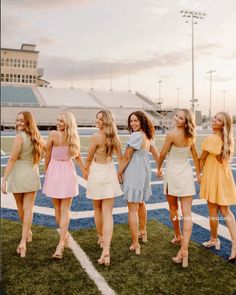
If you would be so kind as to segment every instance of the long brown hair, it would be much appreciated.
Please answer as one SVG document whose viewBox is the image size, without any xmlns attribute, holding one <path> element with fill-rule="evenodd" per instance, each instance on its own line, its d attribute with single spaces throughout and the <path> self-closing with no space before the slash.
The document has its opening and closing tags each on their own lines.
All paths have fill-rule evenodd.
<svg viewBox="0 0 236 295">
<path fill-rule="evenodd" d="M 193 140 L 195 140 L 196 134 L 196 128 L 195 119 L 193 113 L 189 110 L 184 108 L 182 110 L 181 108 L 178 112 L 180 111 L 184 112 L 185 118 L 185 131 L 186 137 L 191 138 Z"/>
<path fill-rule="evenodd" d="M 101 110 L 96 114 L 96 118 L 100 112 L 102 115 L 104 127 L 104 132 L 106 137 L 105 141 L 106 145 L 106 151 L 108 156 L 112 156 L 112 153 L 117 150 L 118 143 L 120 142 L 118 136 L 116 124 L 115 119 L 113 113 L 109 110 Z"/>
<path fill-rule="evenodd" d="M 30 138 L 33 145 L 33 162 L 34 164 L 38 164 L 40 161 L 42 157 L 44 150 L 45 146 L 44 141 L 41 136 L 38 129 L 35 119 L 32 114 L 33 113 L 26 111 L 25 111 L 18 113 L 17 117 L 18 116 L 21 114 L 23 115 L 24 119 L 24 131 Z M 18 131 L 18 127 L 16 125 L 16 131 Z"/>
<path fill-rule="evenodd" d="M 140 123 L 140 127 L 141 129 L 146 135 L 148 139 L 153 139 L 155 134 L 155 130 L 154 126 L 151 121 L 146 115 L 144 112 L 140 111 L 135 111 L 130 114 L 128 118 L 128 129 L 130 132 L 134 132 L 133 131 L 130 125 L 131 117 L 133 115 L 135 115 L 138 119 Z"/>
<path fill-rule="evenodd" d="M 228 113 L 224 112 L 220 112 L 217 114 L 221 114 L 223 117 L 223 122 L 224 124 L 222 132 L 223 146 L 223 158 L 230 162 L 232 158 L 234 150 L 233 130 L 233 125 L 232 118 Z"/>
</svg>

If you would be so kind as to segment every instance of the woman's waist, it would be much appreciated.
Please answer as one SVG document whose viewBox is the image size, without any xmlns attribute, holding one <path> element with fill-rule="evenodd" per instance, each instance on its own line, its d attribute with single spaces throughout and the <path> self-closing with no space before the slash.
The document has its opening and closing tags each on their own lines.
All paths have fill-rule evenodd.
<svg viewBox="0 0 236 295">
<path fill-rule="evenodd" d="M 94 157 L 93 161 L 96 163 L 101 164 L 108 164 L 113 162 L 113 160 L 111 156 L 99 155 L 96 154 Z"/>
</svg>

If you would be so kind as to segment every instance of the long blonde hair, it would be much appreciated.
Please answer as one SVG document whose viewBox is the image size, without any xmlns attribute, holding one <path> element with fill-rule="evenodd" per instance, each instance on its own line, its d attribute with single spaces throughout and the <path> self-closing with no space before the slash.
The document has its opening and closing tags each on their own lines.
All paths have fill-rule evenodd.
<svg viewBox="0 0 236 295">
<path fill-rule="evenodd" d="M 32 113 L 27 111 L 25 111 L 18 113 L 17 117 L 18 116 L 21 114 L 23 115 L 24 119 L 24 132 L 30 137 L 33 147 L 33 162 L 34 164 L 38 164 L 40 161 L 43 155 L 45 147 L 45 144 L 43 139 L 40 134 L 34 117 L 33 117 Z M 16 130 L 18 133 L 18 128 L 16 124 Z"/>
<path fill-rule="evenodd" d="M 186 121 L 185 124 L 185 132 L 186 136 L 193 140 L 193 141 L 195 140 L 196 132 L 196 128 L 195 119 L 193 114 L 190 110 L 184 108 L 179 110 L 179 111 L 183 111 L 185 116 Z"/>
<path fill-rule="evenodd" d="M 108 110 L 102 110 L 97 113 L 96 117 L 99 115 L 97 114 L 102 114 L 104 127 L 104 132 L 106 137 L 105 141 L 106 147 L 106 151 L 108 156 L 111 156 L 115 149 L 116 151 L 119 140 L 117 133 L 117 129 L 115 120 L 114 116 L 112 112 Z"/>
<path fill-rule="evenodd" d="M 76 120 L 74 114 L 68 111 L 66 111 L 59 114 L 62 116 L 62 117 L 65 124 L 65 129 L 64 131 L 66 136 L 66 140 L 68 144 L 69 148 L 69 153 L 70 157 L 77 157 L 80 151 L 80 141 L 79 136 L 77 131 L 77 127 Z"/>
<path fill-rule="evenodd" d="M 223 143 L 223 151 L 222 149 L 223 154 L 223 158 L 230 162 L 232 158 L 234 150 L 233 128 L 233 126 L 232 118 L 228 113 L 224 112 L 219 112 L 218 114 L 222 115 L 223 117 L 223 123 L 224 123 L 222 135 Z"/>
</svg>

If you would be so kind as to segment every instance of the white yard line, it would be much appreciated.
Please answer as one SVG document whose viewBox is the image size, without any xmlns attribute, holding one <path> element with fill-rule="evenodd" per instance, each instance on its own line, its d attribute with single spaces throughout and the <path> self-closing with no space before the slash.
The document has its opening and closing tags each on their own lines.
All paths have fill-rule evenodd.
<svg viewBox="0 0 236 295">
<path fill-rule="evenodd" d="M 96 270 L 88 256 L 86 254 L 79 245 L 73 238 L 69 233 L 69 243 L 71 250 L 72 250 L 74 255 L 81 265 L 82 267 L 90 278 L 92 280 L 93 280 L 102 295 L 114 295 L 116 294 L 112 288 L 108 285 L 103 276 Z"/>
</svg>

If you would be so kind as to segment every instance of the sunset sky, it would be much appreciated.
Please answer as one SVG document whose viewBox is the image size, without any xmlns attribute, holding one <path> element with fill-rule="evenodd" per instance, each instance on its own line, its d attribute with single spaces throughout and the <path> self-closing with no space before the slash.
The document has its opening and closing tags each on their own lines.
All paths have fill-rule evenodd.
<svg viewBox="0 0 236 295">
<path fill-rule="evenodd" d="M 197 108 L 207 114 L 209 110 L 209 76 L 206 72 L 214 69 L 212 87 L 212 113 L 223 109 L 223 94 L 222 90 L 226 90 L 226 109 L 236 116 L 236 0 L 223 1 L 219 0 L 40 0 L 2 0 L 2 47 L 11 48 L 20 48 L 22 43 L 36 44 L 40 54 L 39 64 L 44 70 L 44 79 L 50 81 L 52 87 L 72 87 L 86 89 L 91 88 L 91 68 L 93 68 L 93 85 L 95 89 L 107 90 L 111 88 L 111 71 L 112 73 L 112 87 L 114 91 L 129 89 L 129 68 L 131 91 L 138 91 L 147 95 L 153 100 L 157 100 L 159 94 L 158 90 L 159 80 L 161 80 L 161 97 L 164 101 L 163 106 L 177 106 L 177 88 L 180 88 L 180 106 L 190 107 L 191 91 L 191 25 L 186 23 L 179 12 L 183 9 L 205 12 L 207 16 L 194 26 L 195 56 L 195 97 L 199 100 Z"/>
</svg>

